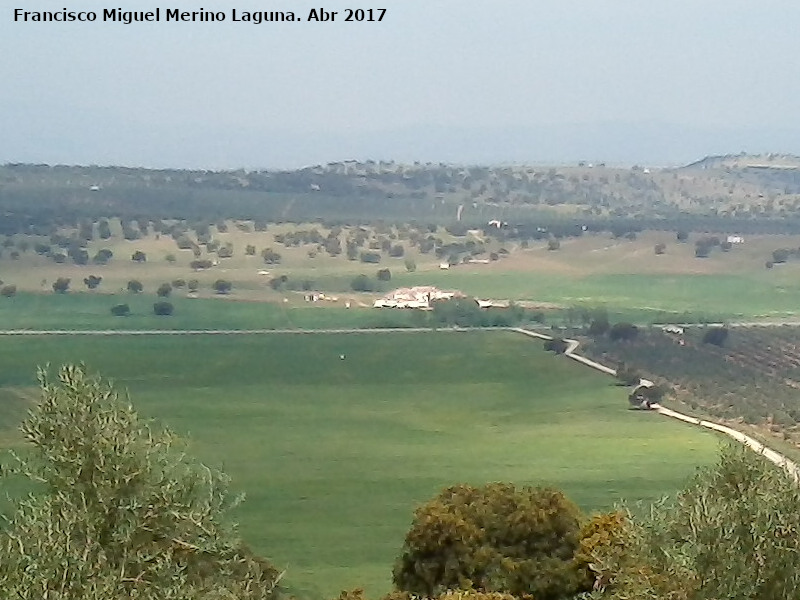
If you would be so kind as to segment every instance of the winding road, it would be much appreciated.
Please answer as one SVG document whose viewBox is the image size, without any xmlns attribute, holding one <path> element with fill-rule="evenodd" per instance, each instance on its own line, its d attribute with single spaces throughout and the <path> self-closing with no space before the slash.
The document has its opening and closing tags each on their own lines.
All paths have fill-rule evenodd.
<svg viewBox="0 0 800 600">
<path fill-rule="evenodd" d="M 660 414 L 675 419 L 722 433 L 730 437 L 763 456 L 768 460 L 786 471 L 795 482 L 800 484 L 800 468 L 795 462 L 759 441 L 735 429 L 713 422 L 699 419 L 659 405 L 654 403 L 653 409 Z M 616 370 L 598 362 L 576 354 L 579 344 L 578 340 L 564 339 L 569 344 L 564 354 L 574 360 L 591 368 L 612 376 L 616 375 Z M 513 328 L 512 330 L 528 336 L 546 340 L 553 340 L 551 336 L 519 328 Z M 649 387 L 653 385 L 652 381 L 641 379 L 640 384 Z"/>
</svg>

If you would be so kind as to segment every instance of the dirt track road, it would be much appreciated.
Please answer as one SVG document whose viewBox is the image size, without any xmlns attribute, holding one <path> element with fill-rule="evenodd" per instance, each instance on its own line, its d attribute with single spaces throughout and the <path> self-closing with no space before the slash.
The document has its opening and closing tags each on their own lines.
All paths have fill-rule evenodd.
<svg viewBox="0 0 800 600">
<path fill-rule="evenodd" d="M 796 463 L 785 456 L 748 435 L 729 427 L 709 421 L 699 419 L 656 404 L 653 409 L 665 416 L 722 433 L 760 454 L 773 463 L 786 471 L 796 483 L 800 484 L 800 468 Z M 616 370 L 575 353 L 580 343 L 576 340 L 566 339 L 568 347 L 564 354 L 574 360 L 609 375 L 616 375 Z M 518 328 L 514 328 L 513 330 L 528 336 L 546 340 L 552 339 L 551 336 Z M 654 384 L 650 380 L 642 379 L 641 384 L 649 387 Z"/>
</svg>

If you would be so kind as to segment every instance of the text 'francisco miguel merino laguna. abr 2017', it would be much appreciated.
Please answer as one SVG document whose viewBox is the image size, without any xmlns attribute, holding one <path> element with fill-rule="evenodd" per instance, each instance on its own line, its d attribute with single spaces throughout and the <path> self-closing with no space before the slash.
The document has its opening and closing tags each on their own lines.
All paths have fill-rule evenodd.
<svg viewBox="0 0 800 600">
<path fill-rule="evenodd" d="M 355 9 L 346 9 L 338 11 L 329 11 L 322 8 L 312 8 L 304 18 L 291 11 L 245 11 L 234 9 L 228 11 L 210 11 L 203 9 L 192 11 L 156 8 L 148 11 L 131 11 L 120 8 L 106 9 L 99 11 L 73 11 L 65 8 L 59 11 L 31 11 L 15 8 L 13 21 L 30 23 L 47 22 L 110 22 L 128 24 L 150 22 L 239 22 L 257 24 L 273 22 L 381 22 L 388 10 L 383 8 Z"/>
</svg>

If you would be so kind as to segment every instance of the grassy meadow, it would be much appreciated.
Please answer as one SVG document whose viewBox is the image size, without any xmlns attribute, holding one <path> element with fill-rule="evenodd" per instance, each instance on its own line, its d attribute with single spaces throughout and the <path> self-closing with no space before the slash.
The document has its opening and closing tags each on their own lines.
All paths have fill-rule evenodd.
<svg viewBox="0 0 800 600">
<path fill-rule="evenodd" d="M 495 480 L 559 486 L 586 511 L 610 508 L 617 500 L 651 500 L 676 491 L 697 466 L 715 460 L 718 437 L 653 414 L 627 410 L 626 389 L 614 386 L 612 380 L 565 358 L 543 352 L 540 342 L 509 332 L 471 332 L 205 336 L 91 337 L 86 336 L 3 338 L 0 347 L 0 442 L 18 444 L 13 430 L 34 392 L 36 365 L 83 361 L 127 390 L 139 411 L 189 438 L 191 452 L 231 474 L 233 490 L 245 490 L 247 498 L 237 515 L 244 539 L 288 571 L 287 582 L 301 597 L 333 597 L 339 590 L 362 586 L 371 594 L 388 590 L 392 565 L 416 507 L 445 486 L 460 482 L 479 484 Z"/>
</svg>

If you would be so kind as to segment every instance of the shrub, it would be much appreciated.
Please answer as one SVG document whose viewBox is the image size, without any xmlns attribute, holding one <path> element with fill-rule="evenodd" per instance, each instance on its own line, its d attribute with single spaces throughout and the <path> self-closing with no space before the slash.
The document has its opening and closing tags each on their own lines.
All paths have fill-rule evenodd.
<svg viewBox="0 0 800 600">
<path fill-rule="evenodd" d="M 639 385 L 641 381 L 641 376 L 638 370 L 623 363 L 620 363 L 617 367 L 615 375 L 616 379 L 623 385 L 628 386 Z"/>
<path fill-rule="evenodd" d="M 103 278 L 98 276 L 91 275 L 86 278 L 82 279 L 87 288 L 91 290 L 96 289 L 100 284 Z"/>
<path fill-rule="evenodd" d="M 370 292 L 375 291 L 377 287 L 376 283 L 371 280 L 367 275 L 360 274 L 351 281 L 351 290 L 359 292 Z"/>
<path fill-rule="evenodd" d="M 698 258 L 707 258 L 710 254 L 712 246 L 708 244 L 702 243 L 702 240 L 698 240 L 696 243 L 695 252 L 695 256 Z"/>
<path fill-rule="evenodd" d="M 108 249 L 100 249 L 95 255 L 92 260 L 92 262 L 99 265 L 103 265 L 107 264 L 109 260 L 113 257 L 113 252 Z"/>
<path fill-rule="evenodd" d="M 153 304 L 153 311 L 155 315 L 164 316 L 168 316 L 173 314 L 174 310 L 172 303 L 165 301 L 159 301 Z"/>
<path fill-rule="evenodd" d="M 272 248 L 265 248 L 261 254 L 263 259 L 266 264 L 279 264 L 282 258 L 280 254 L 272 250 Z"/>
<path fill-rule="evenodd" d="M 163 283 L 157 288 L 156 292 L 159 297 L 167 297 L 171 294 L 172 290 L 172 286 L 168 283 Z"/>
<path fill-rule="evenodd" d="M 596 337 L 602 336 L 608 332 L 610 328 L 609 318 L 605 312 L 598 311 L 590 323 L 588 330 L 589 335 Z"/>
<path fill-rule="evenodd" d="M 190 262 L 190 268 L 196 271 L 199 270 L 203 270 L 211 268 L 213 265 L 212 261 L 207 259 L 201 259 L 199 260 L 194 260 Z"/>
<path fill-rule="evenodd" d="M 377 275 L 376 276 L 379 281 L 390 281 L 391 279 L 391 273 L 389 269 L 385 268 L 386 269 L 381 269 L 377 271 Z"/>
<path fill-rule="evenodd" d="M 219 279 L 214 282 L 213 287 L 214 291 L 218 294 L 227 294 L 231 291 L 232 287 L 232 283 L 230 281 Z"/>
<path fill-rule="evenodd" d="M 111 314 L 115 316 L 126 316 L 130 314 L 130 308 L 128 304 L 117 304 L 111 308 Z"/>
<path fill-rule="evenodd" d="M 131 259 L 134 262 L 143 263 L 141 262 L 146 262 L 146 255 L 144 252 L 137 250 L 132 254 Z"/>
<path fill-rule="evenodd" d="M 565 353 L 569 346 L 568 342 L 559 338 L 555 338 L 551 340 L 546 340 L 544 343 L 544 350 L 551 351 L 557 354 L 561 354 Z"/>
<path fill-rule="evenodd" d="M 790 256 L 790 252 L 788 249 L 783 248 L 772 251 L 772 263 L 779 264 L 787 262 Z"/>
<path fill-rule="evenodd" d="M 377 252 L 361 252 L 359 257 L 361 262 L 366 263 L 372 263 L 376 264 L 380 262 L 381 258 L 381 254 Z"/>
<path fill-rule="evenodd" d="M 52 284 L 52 288 L 55 293 L 59 293 L 63 294 L 67 292 L 70 285 L 71 279 L 62 277 L 60 277 Z"/>
<path fill-rule="evenodd" d="M 638 330 L 637 326 L 626 322 L 621 322 L 615 324 L 609 328 L 608 333 L 611 340 L 616 341 L 627 341 L 635 339 L 638 334 Z"/>
<path fill-rule="evenodd" d="M 441 299 L 433 301 L 433 307 L 432 318 L 435 323 L 448 326 L 469 327 L 475 327 L 489 325 L 486 312 L 480 308 L 474 298 L 453 298 L 451 299 Z"/>
<path fill-rule="evenodd" d="M 130 280 L 127 284 L 127 290 L 132 293 L 139 293 L 143 291 L 143 285 L 140 281 L 136 280 Z"/>
<path fill-rule="evenodd" d="M 16 295 L 17 291 L 17 285 L 4 285 L 0 290 L 0 294 L 4 297 L 12 297 Z"/>
</svg>

